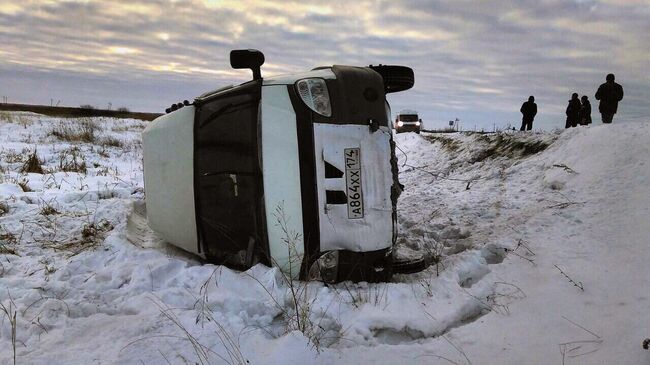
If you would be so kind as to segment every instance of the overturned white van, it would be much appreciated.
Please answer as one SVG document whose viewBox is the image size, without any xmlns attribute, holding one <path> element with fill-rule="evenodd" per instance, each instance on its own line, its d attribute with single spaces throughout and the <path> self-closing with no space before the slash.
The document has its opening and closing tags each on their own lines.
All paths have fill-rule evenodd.
<svg viewBox="0 0 650 365">
<path fill-rule="evenodd" d="M 190 103 L 175 105 L 148 126 L 143 133 L 145 186 L 148 224 L 159 236 L 182 249 L 199 255 L 212 262 L 238 269 L 246 269 L 257 263 L 276 266 L 294 278 L 333 282 L 345 280 L 364 281 L 389 280 L 393 270 L 392 248 L 396 240 L 396 203 L 400 190 L 386 93 L 409 89 L 414 83 L 413 70 L 400 66 L 378 66 L 360 67 L 342 66 L 320 67 L 304 73 L 263 79 L 259 71 L 265 57 L 257 50 L 237 50 L 230 53 L 233 68 L 249 68 L 253 70 L 253 80 L 237 86 L 230 86 L 203 94 Z"/>
</svg>

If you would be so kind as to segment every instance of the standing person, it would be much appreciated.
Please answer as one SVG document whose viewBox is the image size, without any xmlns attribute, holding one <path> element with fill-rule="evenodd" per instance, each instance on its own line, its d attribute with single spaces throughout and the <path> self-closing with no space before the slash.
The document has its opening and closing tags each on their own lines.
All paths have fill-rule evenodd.
<svg viewBox="0 0 650 365">
<path fill-rule="evenodd" d="M 574 127 L 578 125 L 580 109 L 581 109 L 581 104 L 577 93 L 573 93 L 566 110 L 567 119 L 566 121 L 565 128 Z"/>
<path fill-rule="evenodd" d="M 520 130 L 521 131 L 527 130 L 531 130 L 534 118 L 537 112 L 537 106 L 534 102 L 534 96 L 530 96 L 527 102 L 524 102 L 519 110 L 522 114 L 522 124 Z"/>
<path fill-rule="evenodd" d="M 582 105 L 579 114 L 579 119 L 580 125 L 587 125 L 592 123 L 591 114 L 591 104 L 586 95 L 583 95 L 581 98 Z"/>
<path fill-rule="evenodd" d="M 614 74 L 608 74 L 606 77 L 606 82 L 600 85 L 595 95 L 596 100 L 600 100 L 599 109 L 602 118 L 602 122 L 607 124 L 612 123 L 613 117 L 617 110 L 618 102 L 622 100 L 624 95 L 622 86 L 618 83 L 614 82 L 615 78 Z"/>
</svg>

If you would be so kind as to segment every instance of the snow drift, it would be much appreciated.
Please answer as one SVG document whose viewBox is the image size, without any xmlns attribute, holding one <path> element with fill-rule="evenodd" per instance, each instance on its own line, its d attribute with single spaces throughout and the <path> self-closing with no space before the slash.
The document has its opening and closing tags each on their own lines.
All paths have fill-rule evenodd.
<svg viewBox="0 0 650 365">
<path fill-rule="evenodd" d="M 37 364 L 142 363 L 260 364 L 291 363 L 421 363 L 500 364 L 537 363 L 641 364 L 650 362 L 650 353 L 640 345 L 650 335 L 647 311 L 650 299 L 649 239 L 650 181 L 650 123 L 602 125 L 555 132 L 491 134 L 399 134 L 396 138 L 400 151 L 400 178 L 406 187 L 399 203 L 400 255 L 426 255 L 432 264 L 424 273 L 397 275 L 391 283 L 326 285 L 288 281 L 278 270 L 258 265 L 244 273 L 204 264 L 152 236 L 136 245 L 126 240 L 128 218 L 134 203 L 143 199 L 140 133 L 144 122 L 98 118 L 79 120 L 50 118 L 28 113 L 6 113 L 0 120 L 0 364 L 27 363 Z M 43 173 L 28 172 L 28 155 L 35 155 Z M 92 138 L 70 138 L 90 128 Z M 52 133 L 65 127 L 68 133 Z"/>
</svg>

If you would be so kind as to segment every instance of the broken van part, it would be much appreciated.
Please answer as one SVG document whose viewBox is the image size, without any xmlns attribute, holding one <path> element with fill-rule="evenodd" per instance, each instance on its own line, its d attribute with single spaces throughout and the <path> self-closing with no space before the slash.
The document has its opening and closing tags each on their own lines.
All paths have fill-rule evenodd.
<svg viewBox="0 0 650 365">
<path fill-rule="evenodd" d="M 393 250 L 396 240 L 396 203 L 400 190 L 386 93 L 406 90 L 413 85 L 413 71 L 408 67 L 386 65 L 363 67 L 341 66 L 322 67 L 303 73 L 262 79 L 260 68 L 265 56 L 257 50 L 236 50 L 231 52 L 231 65 L 235 68 L 250 68 L 253 73 L 253 80 L 206 93 L 196 98 L 193 103 L 182 103 L 154 121 L 143 132 L 144 168 L 148 225 L 163 239 L 185 250 L 199 255 L 212 262 L 243 270 L 259 263 L 277 267 L 293 278 L 328 281 L 389 281 L 393 271 Z"/>
</svg>

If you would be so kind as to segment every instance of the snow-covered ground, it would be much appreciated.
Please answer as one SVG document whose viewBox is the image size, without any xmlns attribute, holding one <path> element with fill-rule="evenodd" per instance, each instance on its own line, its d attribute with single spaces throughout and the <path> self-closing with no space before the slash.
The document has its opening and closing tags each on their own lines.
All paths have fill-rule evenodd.
<svg viewBox="0 0 650 365">
<path fill-rule="evenodd" d="M 650 333 L 650 123 L 600 125 L 548 133 L 472 134 L 397 134 L 404 192 L 400 200 L 400 253 L 424 252 L 437 262 L 418 274 L 396 275 L 390 284 L 343 283 L 331 286 L 316 283 L 287 283 L 278 271 L 260 265 L 244 273 L 204 263 L 154 238 L 137 245 L 127 240 L 127 222 L 134 202 L 143 201 L 140 133 L 145 124 L 136 120 L 50 118 L 27 113 L 2 113 L 0 121 L 0 364 L 14 364 L 14 349 L 17 364 L 307 364 L 311 363 L 542 364 L 650 364 L 650 352 L 640 346 Z M 40 161 L 42 173 L 20 172 L 34 150 Z M 296 315 L 292 291 L 298 293 Z"/>
</svg>

